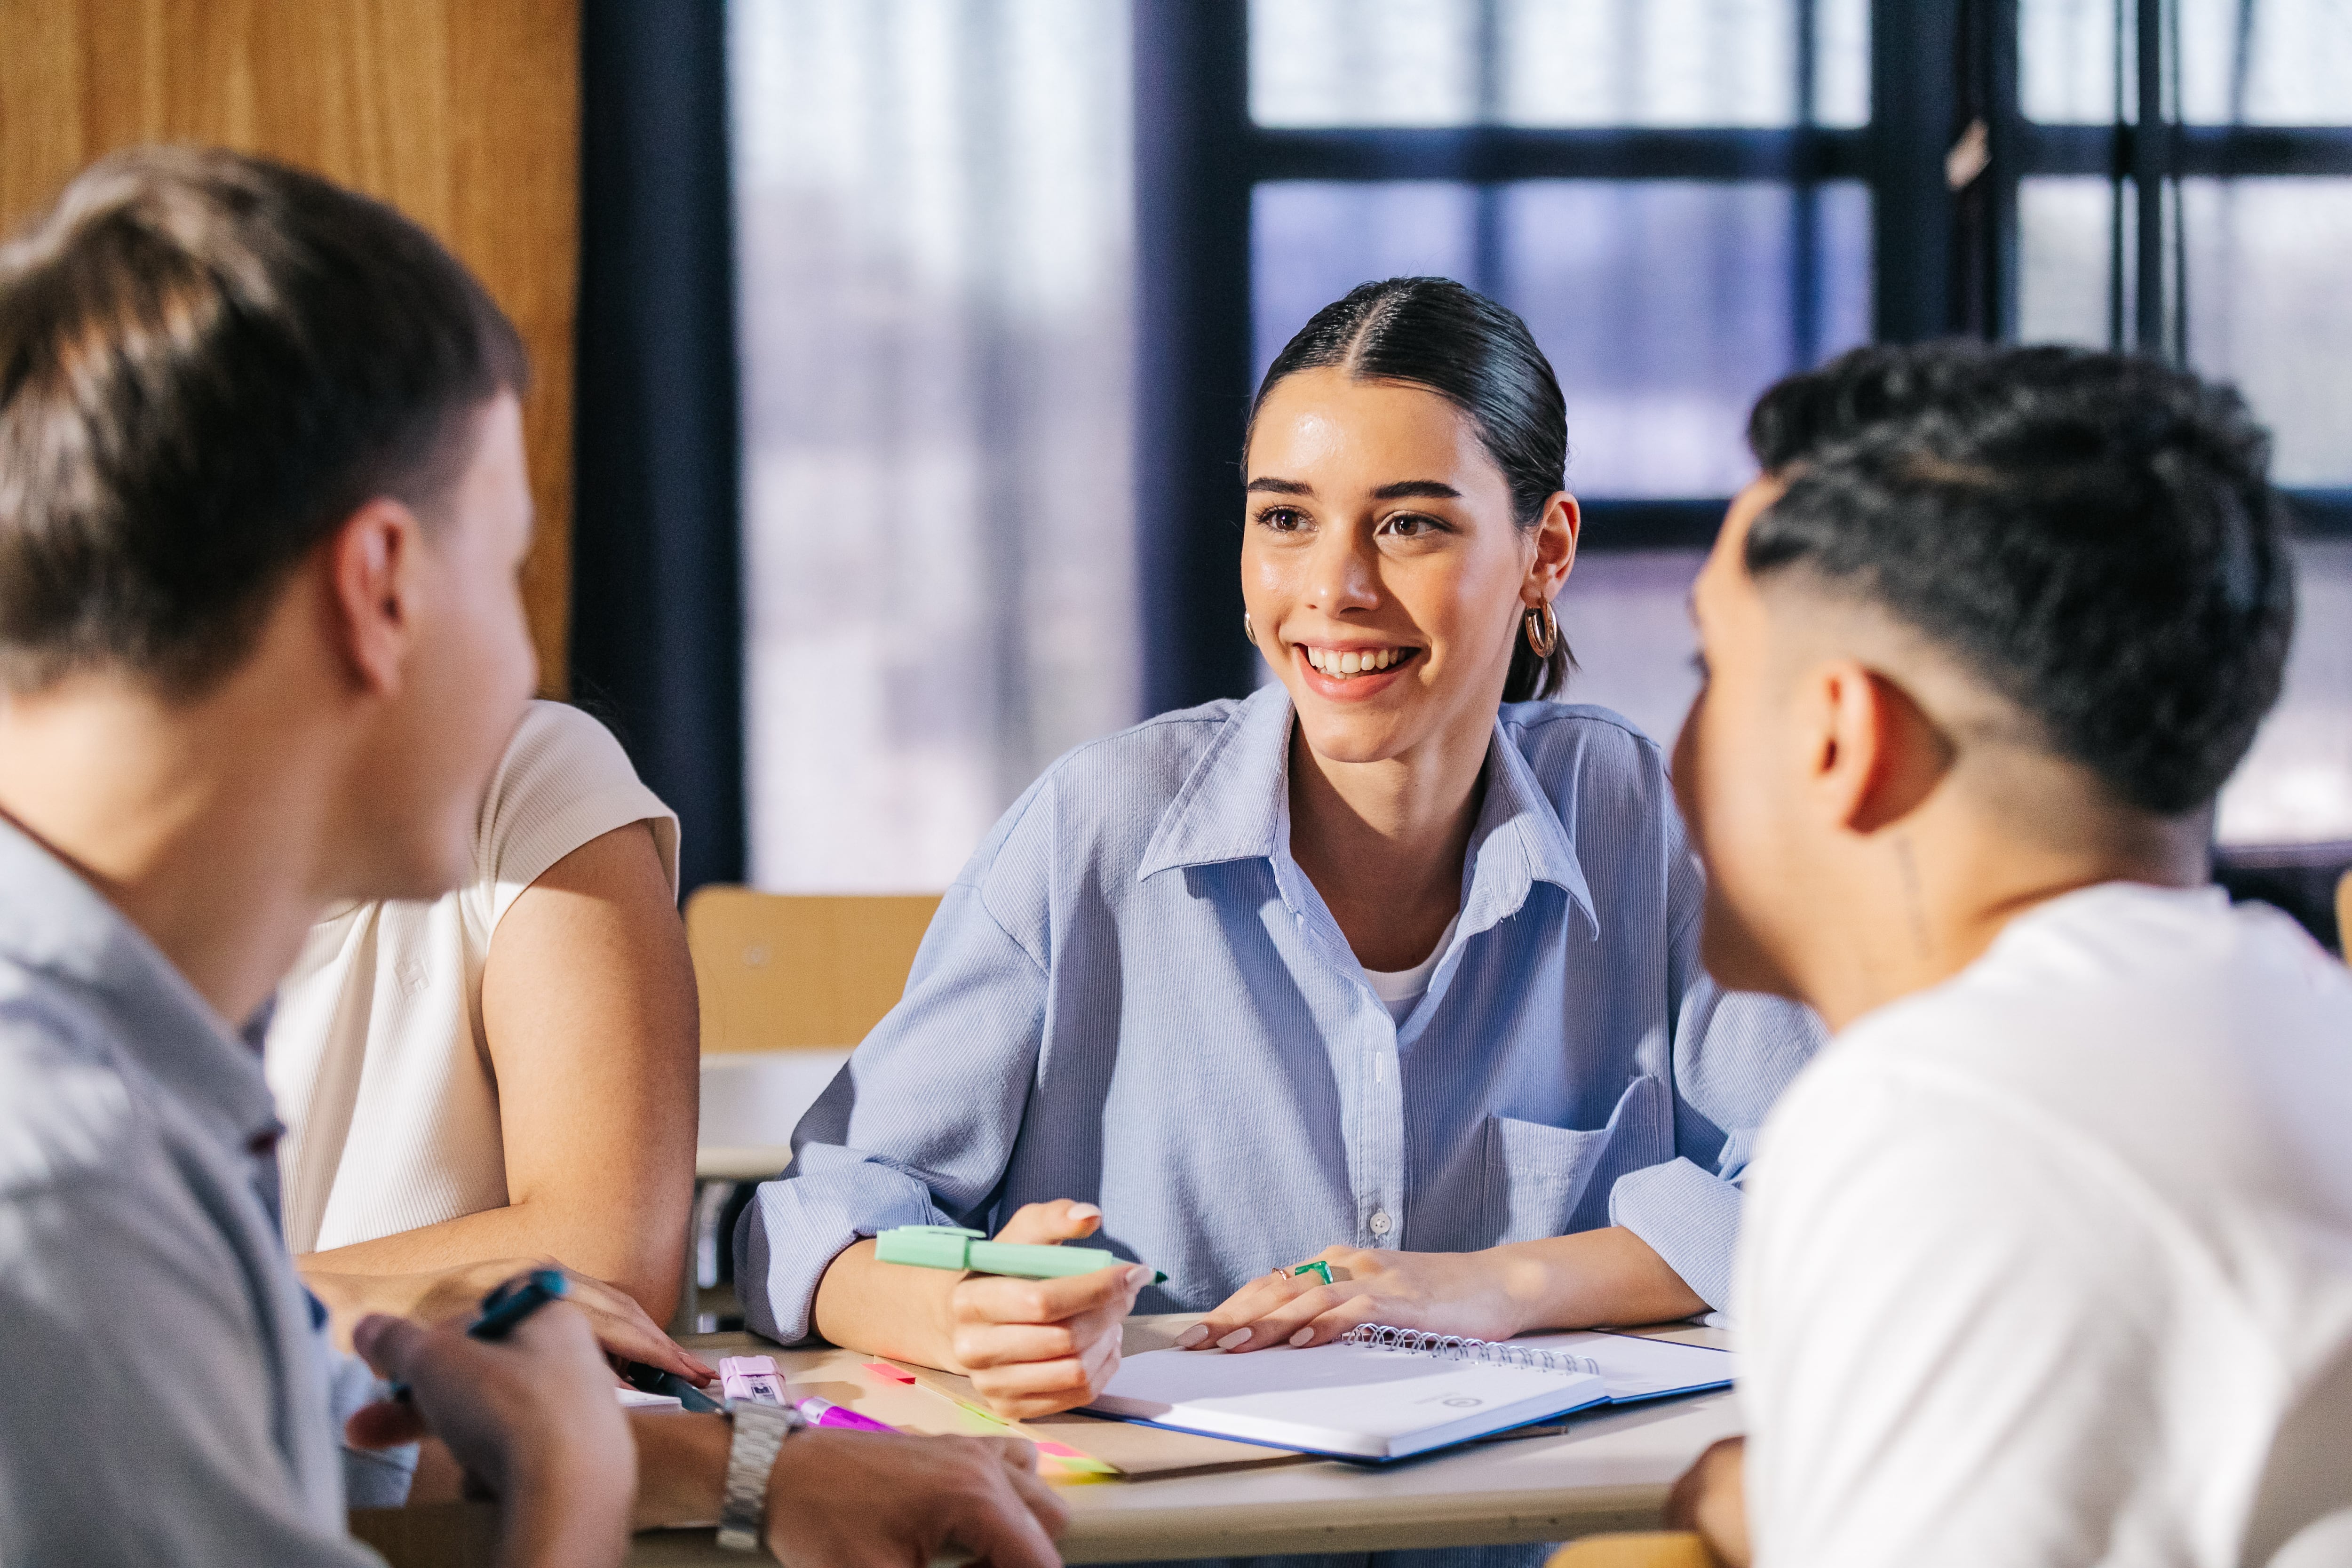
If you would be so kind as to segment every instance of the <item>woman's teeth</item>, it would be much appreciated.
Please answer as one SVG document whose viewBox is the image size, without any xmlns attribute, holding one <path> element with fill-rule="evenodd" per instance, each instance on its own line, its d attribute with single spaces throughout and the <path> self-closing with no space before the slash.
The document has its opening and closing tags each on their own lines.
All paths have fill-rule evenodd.
<svg viewBox="0 0 2352 1568">
<path fill-rule="evenodd" d="M 1326 675 L 1342 678 L 1361 673 L 1372 673 L 1391 668 L 1407 657 L 1412 650 L 1398 648 L 1343 653 L 1307 646 L 1303 649 L 1309 663 Z"/>
</svg>

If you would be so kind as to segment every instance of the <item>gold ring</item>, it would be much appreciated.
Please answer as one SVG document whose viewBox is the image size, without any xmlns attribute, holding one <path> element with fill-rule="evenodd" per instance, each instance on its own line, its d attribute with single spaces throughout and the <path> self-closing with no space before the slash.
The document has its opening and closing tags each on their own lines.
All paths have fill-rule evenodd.
<svg viewBox="0 0 2352 1568">
<path fill-rule="evenodd" d="M 1274 1277 L 1278 1279 L 1289 1279 L 1292 1276 L 1293 1270 L 1286 1267 L 1278 1267 L 1273 1270 Z"/>
</svg>

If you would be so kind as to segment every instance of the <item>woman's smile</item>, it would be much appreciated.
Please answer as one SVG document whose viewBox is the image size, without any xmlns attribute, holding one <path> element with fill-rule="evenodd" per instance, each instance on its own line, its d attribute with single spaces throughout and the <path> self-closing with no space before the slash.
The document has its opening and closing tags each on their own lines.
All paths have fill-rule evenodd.
<svg viewBox="0 0 2352 1568">
<path fill-rule="evenodd" d="M 1291 646 L 1303 684 L 1318 695 L 1339 700 L 1361 700 L 1392 686 L 1423 650 L 1414 646 L 1352 641 L 1315 643 L 1293 642 Z"/>
</svg>

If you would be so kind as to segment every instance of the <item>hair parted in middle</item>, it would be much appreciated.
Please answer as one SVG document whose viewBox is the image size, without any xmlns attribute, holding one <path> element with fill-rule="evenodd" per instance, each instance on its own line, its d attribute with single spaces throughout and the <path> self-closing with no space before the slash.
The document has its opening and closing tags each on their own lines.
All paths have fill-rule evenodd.
<svg viewBox="0 0 2352 1568">
<path fill-rule="evenodd" d="M 1468 416 L 1486 449 L 1507 479 L 1517 527 L 1534 529 L 1549 497 L 1564 489 L 1568 444 L 1564 397 L 1553 369 L 1517 314 L 1450 279 L 1408 276 L 1364 283 L 1315 314 L 1272 362 L 1253 400 L 1244 445 L 1270 391 L 1289 375 L 1310 369 L 1339 368 L 1356 380 L 1397 382 L 1420 386 L 1446 399 Z M 1548 657 L 1540 658 L 1517 635 L 1503 696 L 1506 702 L 1559 696 L 1577 665 L 1563 635 Z"/>
</svg>

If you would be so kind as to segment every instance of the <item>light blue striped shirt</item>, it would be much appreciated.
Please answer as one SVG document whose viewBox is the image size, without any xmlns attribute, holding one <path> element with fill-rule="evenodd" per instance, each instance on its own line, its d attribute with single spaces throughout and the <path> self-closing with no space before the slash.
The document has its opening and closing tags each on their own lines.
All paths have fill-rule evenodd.
<svg viewBox="0 0 2352 1568">
<path fill-rule="evenodd" d="M 1702 888 L 1654 742 L 1607 710 L 1533 701 L 1501 710 L 1465 864 L 1459 931 L 1402 1025 L 1375 994 L 1322 899 L 1289 854 L 1287 693 L 1274 689 L 1163 716 L 1063 757 L 1006 813 L 950 891 L 922 944 L 904 994 L 795 1131 L 791 1168 L 760 1189 L 738 1232 L 738 1281 L 751 1327 L 788 1342 L 805 1336 L 821 1273 L 855 1239 L 902 1223 L 997 1225 L 1023 1203 L 1065 1197 L 1099 1204 L 1106 1244 L 1171 1275 L 1137 1310 L 1206 1310 L 1255 1276 L 1338 1244 L 1428 1251 L 1473 1249 L 1617 1223 L 1638 1233 L 1711 1305 L 1725 1303 L 1743 1165 L 1768 1107 L 1822 1037 L 1811 1014 L 1780 1001 L 1717 992 L 1696 957 Z"/>
<path fill-rule="evenodd" d="M 317 1565 L 360 1568 L 381 1561 L 348 1537 L 344 1506 L 394 1506 L 405 1500 L 415 1451 L 362 1456 L 341 1446 L 341 1419 L 381 1391 L 364 1364 L 327 1344 L 323 1313 L 300 1284 L 278 1232 L 278 1122 L 261 1068 L 258 1026 L 236 1039 L 159 950 L 81 879 L 22 832 L 0 819 L 0 1363 L 9 1384 L 0 1406 L 0 1563 Z"/>
</svg>

